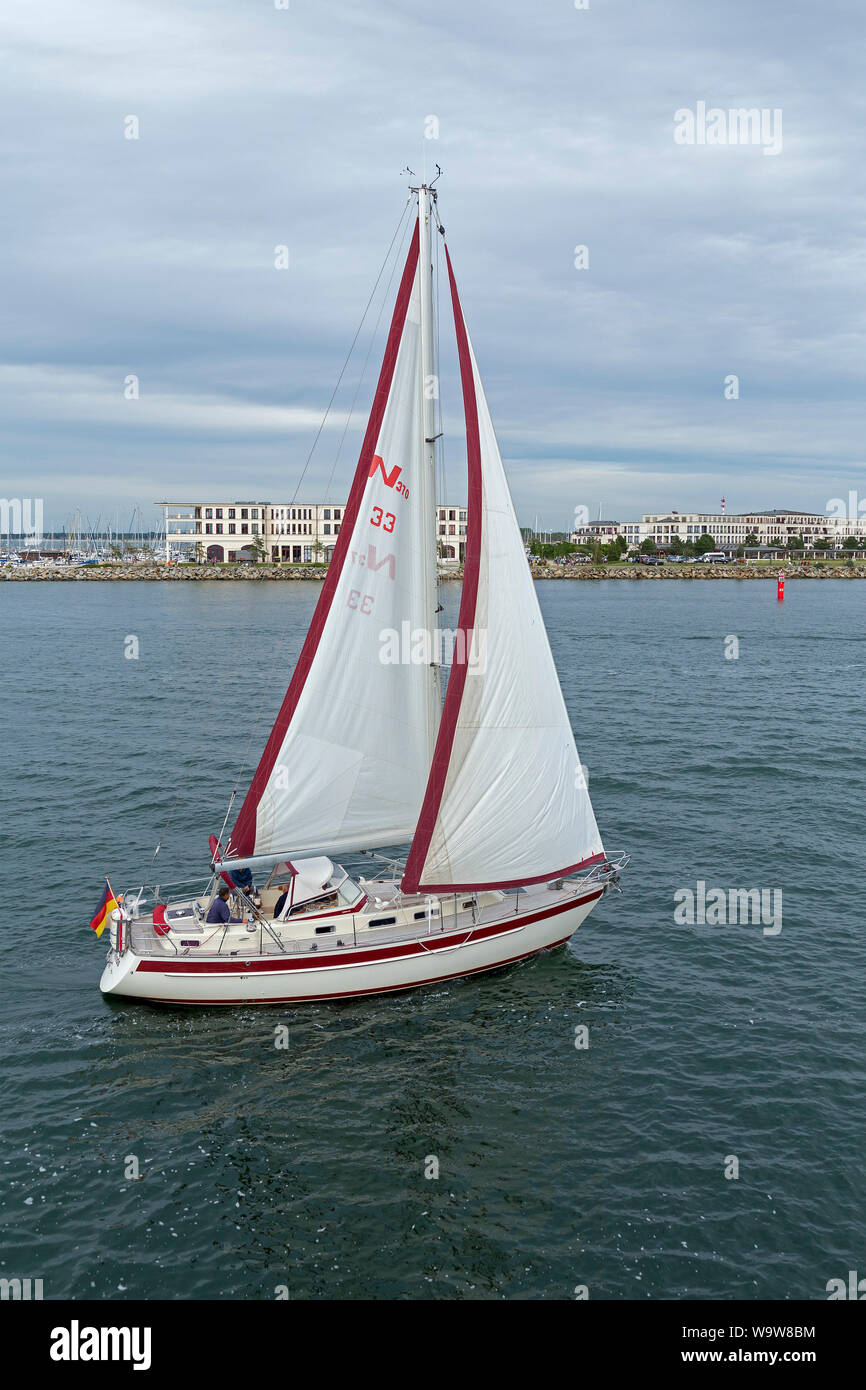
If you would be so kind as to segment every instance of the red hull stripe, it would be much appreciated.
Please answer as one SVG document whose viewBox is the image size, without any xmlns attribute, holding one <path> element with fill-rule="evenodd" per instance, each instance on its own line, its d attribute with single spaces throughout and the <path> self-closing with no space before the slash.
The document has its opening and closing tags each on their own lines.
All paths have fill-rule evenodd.
<svg viewBox="0 0 866 1390">
<path fill-rule="evenodd" d="M 419 231 L 416 222 L 398 294 L 373 404 L 342 523 L 317 607 L 286 695 L 230 837 L 231 857 L 241 858 L 251 855 L 255 848 L 257 807 L 269 780 L 314 659 L 331 606 L 354 530 L 390 391 L 418 261 Z"/>
<path fill-rule="evenodd" d="M 408 984 L 399 984 L 367 989 L 344 991 L 332 994 L 276 996 L 265 999 L 256 998 L 241 1000 L 209 999 L 178 999 L 166 1000 L 138 996 L 140 1002 L 204 1005 L 273 1004 L 312 1002 L 325 1002 L 336 999 L 379 994 L 389 992 L 403 991 L 421 986 L 499 969 L 547 950 L 551 950 L 566 943 L 573 933 L 552 943 L 489 965 L 460 970 L 448 975 L 431 977 Z"/>
<path fill-rule="evenodd" d="M 600 888 L 593 894 L 534 913 L 475 929 L 464 929 L 437 940 L 436 946 L 427 946 L 414 941 L 363 951 L 348 951 L 336 960 L 313 961 L 311 952 L 300 958 L 245 962 L 238 960 L 211 962 L 141 960 L 134 973 L 154 973 L 164 975 L 217 975 L 226 976 L 290 972 L 294 970 L 335 969 L 346 965 L 378 963 L 436 953 L 452 947 L 479 942 L 492 937 L 503 935 L 595 900 L 605 891 Z"/>
<path fill-rule="evenodd" d="M 467 537 L 462 591 L 458 628 L 464 635 L 462 650 L 465 658 L 458 664 L 452 665 L 435 749 L 424 800 L 406 864 L 401 886 L 407 894 L 430 890 L 428 885 L 421 885 L 421 878 L 444 791 L 468 669 L 468 659 L 475 622 L 481 557 L 483 497 L 480 442 L 476 397 L 469 344 L 450 256 L 445 246 L 458 350 L 466 427 L 468 476 Z M 456 889 L 459 885 L 446 885 Z"/>
</svg>

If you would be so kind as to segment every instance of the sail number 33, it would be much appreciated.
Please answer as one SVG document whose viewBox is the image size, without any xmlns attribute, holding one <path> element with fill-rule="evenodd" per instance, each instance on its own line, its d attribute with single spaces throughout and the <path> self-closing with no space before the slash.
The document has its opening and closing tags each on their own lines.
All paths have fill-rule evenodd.
<svg viewBox="0 0 866 1390">
<path fill-rule="evenodd" d="M 347 602 L 347 606 L 352 609 L 368 615 L 371 612 L 374 599 L 372 594 L 362 594 L 358 589 L 352 589 L 349 593 Z"/>
<path fill-rule="evenodd" d="M 387 533 L 393 532 L 396 521 L 396 516 L 391 513 L 383 513 L 383 509 L 374 505 L 370 523 L 375 527 L 381 527 Z"/>
</svg>

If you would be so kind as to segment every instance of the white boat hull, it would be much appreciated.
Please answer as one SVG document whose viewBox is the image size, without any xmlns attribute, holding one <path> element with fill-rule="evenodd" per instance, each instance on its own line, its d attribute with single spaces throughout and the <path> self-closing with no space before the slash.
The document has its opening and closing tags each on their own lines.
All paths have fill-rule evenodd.
<svg viewBox="0 0 866 1390">
<path fill-rule="evenodd" d="M 317 958 L 311 954 L 241 959 L 144 958 L 127 949 L 119 955 L 112 950 L 99 985 L 104 994 L 154 1002 L 199 1006 L 253 1004 L 288 1004 L 362 996 L 404 990 L 500 968 L 565 943 L 583 922 L 605 890 L 597 885 L 580 895 L 552 902 L 539 897 L 518 914 L 500 917 L 498 921 L 456 927 L 437 937 L 347 949 Z"/>
</svg>

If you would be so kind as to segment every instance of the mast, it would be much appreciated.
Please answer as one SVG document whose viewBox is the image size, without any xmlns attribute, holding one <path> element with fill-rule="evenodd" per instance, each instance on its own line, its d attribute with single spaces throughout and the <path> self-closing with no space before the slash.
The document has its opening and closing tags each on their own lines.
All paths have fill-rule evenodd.
<svg viewBox="0 0 866 1390">
<path fill-rule="evenodd" d="M 436 196 L 430 186 L 422 185 L 417 189 L 419 210 L 420 343 L 420 387 L 422 404 L 423 454 L 422 485 L 420 502 L 426 523 L 424 534 L 426 542 L 424 600 L 424 624 L 428 633 L 431 651 L 435 653 L 434 636 L 437 619 L 437 521 L 435 487 L 435 402 L 438 397 L 438 385 L 434 373 L 434 311 L 431 242 L 432 201 Z M 441 670 L 439 664 L 431 661 L 427 691 L 428 713 L 427 724 L 429 762 L 433 759 L 441 714 Z"/>
</svg>

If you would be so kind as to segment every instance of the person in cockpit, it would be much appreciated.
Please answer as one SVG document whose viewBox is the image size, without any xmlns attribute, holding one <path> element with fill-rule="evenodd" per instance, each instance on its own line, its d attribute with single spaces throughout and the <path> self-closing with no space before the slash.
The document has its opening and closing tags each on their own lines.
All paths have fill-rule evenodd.
<svg viewBox="0 0 866 1390">
<path fill-rule="evenodd" d="M 233 917 L 227 901 L 231 891 L 228 885 L 223 883 L 219 888 L 217 896 L 212 901 L 205 920 L 207 924 L 232 923 L 243 922 L 242 918 Z"/>
</svg>

